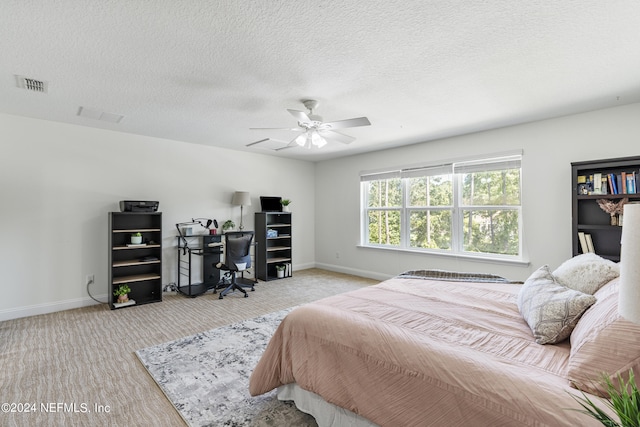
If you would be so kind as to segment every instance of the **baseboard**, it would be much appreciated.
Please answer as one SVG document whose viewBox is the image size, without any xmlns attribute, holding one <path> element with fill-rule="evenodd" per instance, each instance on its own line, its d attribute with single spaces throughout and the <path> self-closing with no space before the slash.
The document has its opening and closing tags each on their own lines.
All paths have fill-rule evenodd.
<svg viewBox="0 0 640 427">
<path fill-rule="evenodd" d="M 387 274 L 374 272 L 367 270 L 363 270 L 351 268 L 346 267 L 337 265 L 322 263 L 315 263 L 315 267 L 318 268 L 341 273 L 348 274 L 382 281 L 393 277 Z"/>
<path fill-rule="evenodd" d="M 84 297 L 67 300 L 33 305 L 0 310 L 0 321 L 45 314 L 66 310 L 84 307 L 99 304 L 90 297 Z M 336 272 L 379 280 L 385 280 L 391 277 L 385 274 L 345 267 L 331 264 L 310 262 L 312 263 L 297 264 L 293 266 L 294 277 L 296 270 L 303 270 L 313 268 L 318 268 Z M 105 301 L 107 298 L 107 294 L 96 296 L 98 300 Z"/>
<path fill-rule="evenodd" d="M 97 304 L 99 303 L 89 297 L 85 297 L 33 305 L 0 310 L 0 321 L 8 320 L 32 316 L 46 314 L 66 310 L 89 306 Z M 96 296 L 96 298 L 103 301 L 107 299 L 107 294 Z"/>
</svg>

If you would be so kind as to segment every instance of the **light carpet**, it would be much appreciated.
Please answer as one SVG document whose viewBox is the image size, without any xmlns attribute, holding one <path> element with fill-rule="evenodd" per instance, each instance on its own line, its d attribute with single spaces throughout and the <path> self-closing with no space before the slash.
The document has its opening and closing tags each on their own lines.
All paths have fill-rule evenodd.
<svg viewBox="0 0 640 427">
<path fill-rule="evenodd" d="M 252 398 L 248 391 L 250 375 L 280 322 L 293 308 L 289 308 L 173 341 L 136 351 L 136 355 L 173 405 L 187 423 L 193 426 L 317 426 L 313 417 L 298 410 L 292 402 L 278 401 L 275 391 Z"/>
</svg>

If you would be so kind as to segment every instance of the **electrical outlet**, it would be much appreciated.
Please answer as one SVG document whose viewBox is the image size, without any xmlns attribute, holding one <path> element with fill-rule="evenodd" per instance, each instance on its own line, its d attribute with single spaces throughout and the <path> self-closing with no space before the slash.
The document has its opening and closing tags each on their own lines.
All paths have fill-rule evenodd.
<svg viewBox="0 0 640 427">
<path fill-rule="evenodd" d="M 86 276 L 86 284 L 88 285 L 93 284 L 95 280 L 95 275 L 93 274 L 91 274 Z"/>
</svg>

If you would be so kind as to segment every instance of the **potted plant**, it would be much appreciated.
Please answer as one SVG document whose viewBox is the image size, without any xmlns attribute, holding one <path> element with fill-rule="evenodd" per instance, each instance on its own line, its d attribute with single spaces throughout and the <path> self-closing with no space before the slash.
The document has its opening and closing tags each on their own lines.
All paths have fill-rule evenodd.
<svg viewBox="0 0 640 427">
<path fill-rule="evenodd" d="M 278 278 L 284 278 L 285 266 L 286 265 L 278 264 L 275 266 L 277 277 Z"/>
<path fill-rule="evenodd" d="M 222 226 L 223 231 L 226 231 L 231 230 L 235 228 L 235 223 L 231 220 L 227 220 Z"/>
<path fill-rule="evenodd" d="M 131 244 L 141 244 L 142 242 L 142 235 L 140 232 L 136 232 L 131 234 Z"/>
<path fill-rule="evenodd" d="M 635 382 L 634 377 L 633 370 L 630 368 L 628 382 L 625 382 L 621 375 L 618 374 L 619 387 L 616 387 L 608 376 L 604 375 L 603 383 L 606 387 L 610 400 L 603 400 L 604 404 L 614 412 L 619 419 L 619 422 L 608 415 L 583 393 L 583 397 L 572 396 L 582 406 L 583 410 L 577 410 L 599 421 L 605 426 L 610 427 L 640 427 L 640 393 Z"/>
<path fill-rule="evenodd" d="M 123 285 L 119 285 L 117 289 L 113 292 L 113 295 L 118 297 L 117 299 L 117 303 L 124 303 L 129 301 L 128 294 L 131 290 L 129 286 L 126 284 L 121 284 Z"/>
<path fill-rule="evenodd" d="M 291 200 L 289 199 L 283 199 L 281 200 L 282 210 L 284 212 L 289 212 L 289 205 L 291 204 Z"/>
</svg>

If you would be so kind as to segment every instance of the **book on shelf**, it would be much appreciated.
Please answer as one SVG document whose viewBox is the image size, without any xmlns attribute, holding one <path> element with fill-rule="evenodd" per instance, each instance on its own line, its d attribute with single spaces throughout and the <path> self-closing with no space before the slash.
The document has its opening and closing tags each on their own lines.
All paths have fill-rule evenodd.
<svg viewBox="0 0 640 427">
<path fill-rule="evenodd" d="M 585 254 L 589 252 L 586 239 L 585 234 L 584 232 L 578 232 L 578 235 L 581 248 L 583 254 Z"/>
<path fill-rule="evenodd" d="M 600 173 L 594 173 L 593 178 L 593 193 L 596 194 L 602 194 L 602 174 Z"/>
<path fill-rule="evenodd" d="M 118 308 L 134 305 L 136 304 L 136 301 L 132 299 L 130 299 L 126 302 L 120 303 L 115 303 L 112 305 L 116 308 Z"/>
<path fill-rule="evenodd" d="M 588 252 L 593 253 L 595 253 L 595 251 L 592 239 L 591 234 L 585 234 L 585 237 L 587 245 Z"/>
</svg>

